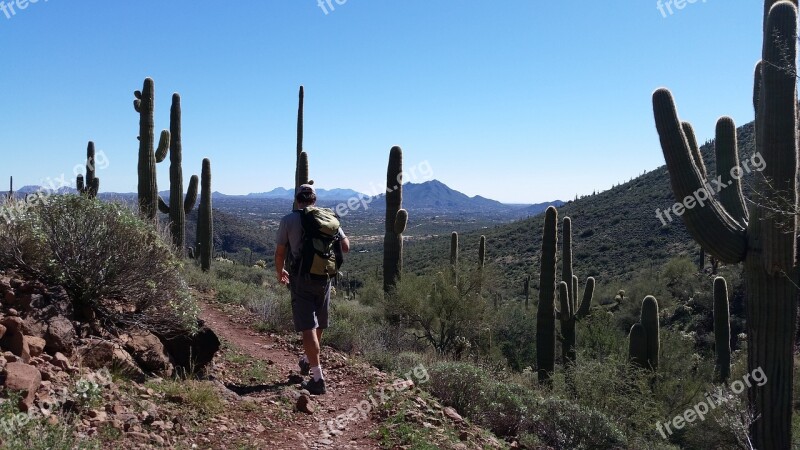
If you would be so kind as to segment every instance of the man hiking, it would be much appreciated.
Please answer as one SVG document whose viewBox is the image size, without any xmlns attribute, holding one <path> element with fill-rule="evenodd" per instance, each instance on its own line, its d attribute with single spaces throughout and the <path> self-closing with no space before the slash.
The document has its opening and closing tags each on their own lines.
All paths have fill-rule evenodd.
<svg viewBox="0 0 800 450">
<path fill-rule="evenodd" d="M 320 344 L 323 331 L 329 324 L 329 308 L 331 288 L 331 278 L 336 275 L 338 258 L 334 250 L 349 253 L 349 240 L 339 225 L 338 219 L 330 209 L 314 207 L 317 199 L 314 187 L 306 184 L 299 186 L 295 197 L 297 208 L 282 218 L 277 234 L 275 258 L 277 276 L 280 283 L 290 286 L 293 319 L 295 330 L 302 333 L 302 340 L 305 354 L 299 362 L 301 374 L 312 375 L 311 379 L 303 382 L 302 387 L 315 395 L 321 395 L 326 393 L 324 376 L 320 359 Z"/>
</svg>

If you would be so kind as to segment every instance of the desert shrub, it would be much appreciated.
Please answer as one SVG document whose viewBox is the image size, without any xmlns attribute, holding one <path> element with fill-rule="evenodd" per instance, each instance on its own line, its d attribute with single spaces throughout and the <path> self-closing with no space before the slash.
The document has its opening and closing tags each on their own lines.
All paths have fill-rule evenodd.
<svg viewBox="0 0 800 450">
<path fill-rule="evenodd" d="M 257 327 L 260 331 L 279 332 L 285 332 L 294 331 L 293 320 L 289 290 L 281 286 L 266 289 L 261 288 L 258 295 L 249 300 L 248 308 L 260 317 Z"/>
<path fill-rule="evenodd" d="M 18 407 L 19 394 L 13 393 L 6 399 L 0 400 L 0 416 L 3 422 L 0 428 L 0 441 L 3 449 L 14 450 L 61 450 L 84 449 L 101 449 L 100 443 L 93 439 L 85 439 L 79 440 L 76 436 L 74 422 L 77 416 L 69 415 L 61 417 L 58 424 L 52 424 L 44 417 L 40 415 L 31 415 L 21 412 Z"/>
<path fill-rule="evenodd" d="M 622 431 L 609 418 L 593 409 L 575 404 L 566 400 L 549 398 L 535 404 L 533 415 L 527 421 L 526 432 L 535 434 L 540 441 L 557 449 L 621 449 L 628 448 L 626 439 Z"/>
<path fill-rule="evenodd" d="M 479 279 L 477 271 L 461 271 L 456 282 L 452 280 L 448 267 L 431 276 L 422 276 L 406 275 L 398 282 L 395 290 L 384 298 L 383 310 L 389 323 L 407 326 L 420 339 L 425 341 L 440 354 L 449 354 L 461 347 L 460 342 L 478 342 L 489 326 L 486 301 L 479 293 Z"/>
<path fill-rule="evenodd" d="M 180 263 L 173 254 L 168 238 L 151 224 L 142 220 L 126 206 L 72 195 L 55 195 L 29 205 L 11 220 L 0 224 L 0 264 L 5 267 L 11 267 L 47 282 L 63 285 L 72 300 L 75 313 L 79 316 L 95 316 L 109 327 L 137 325 L 155 332 L 167 333 L 195 328 L 199 310 L 179 272 Z"/>
<path fill-rule="evenodd" d="M 350 300 L 339 300 L 332 304 L 330 315 L 330 326 L 325 333 L 324 342 L 329 345 L 342 351 L 349 352 L 364 351 L 379 349 L 385 349 L 380 339 L 384 329 L 379 316 L 372 307 Z"/>
<path fill-rule="evenodd" d="M 526 310 L 524 305 L 513 303 L 503 306 L 495 317 L 494 331 L 496 344 L 512 369 L 519 372 L 526 367 L 535 365 L 536 351 L 536 331 L 535 327 L 536 319 L 536 308 Z"/>
</svg>

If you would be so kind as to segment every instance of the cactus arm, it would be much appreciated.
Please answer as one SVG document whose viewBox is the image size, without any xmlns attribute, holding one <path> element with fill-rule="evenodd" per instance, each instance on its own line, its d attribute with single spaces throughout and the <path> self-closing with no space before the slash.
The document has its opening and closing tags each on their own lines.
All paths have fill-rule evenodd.
<svg viewBox="0 0 800 450">
<path fill-rule="evenodd" d="M 578 294 L 578 289 L 579 281 L 577 275 L 573 274 L 571 286 L 572 284 L 572 287 L 571 308 L 573 315 L 577 312 L 579 306 L 577 298 Z"/>
<path fill-rule="evenodd" d="M 662 148 L 669 171 L 671 185 L 676 200 L 682 202 L 688 197 L 694 198 L 705 189 L 701 174 L 693 160 L 688 142 L 683 132 L 671 93 L 665 89 L 658 89 L 653 95 L 654 116 Z M 744 259 L 747 248 L 747 235 L 745 229 L 728 215 L 713 196 L 707 194 L 708 199 L 704 206 L 696 205 L 691 209 L 685 209 L 682 218 L 693 238 L 698 242 L 712 255 L 724 263 L 737 263 Z"/>
<path fill-rule="evenodd" d="M 198 188 L 199 178 L 197 175 L 193 175 L 190 179 L 186 197 L 183 205 L 185 214 L 189 214 L 192 210 L 196 204 L 198 193 Z"/>
<path fill-rule="evenodd" d="M 572 279 L 573 275 L 572 242 L 572 234 L 571 221 L 570 217 L 564 217 L 562 224 L 562 237 L 563 241 L 562 246 L 562 267 L 561 280 L 567 283 L 568 291 L 568 297 L 572 303 L 575 295 L 573 281 Z"/>
<path fill-rule="evenodd" d="M 595 279 L 592 277 L 588 277 L 584 289 L 583 298 L 579 309 L 577 314 L 577 318 L 581 319 L 585 317 L 589 314 L 595 287 Z"/>
<path fill-rule="evenodd" d="M 565 321 L 570 319 L 574 314 L 569 296 L 568 284 L 563 281 L 559 283 L 559 291 L 560 309 L 559 307 L 560 317 L 561 321 Z"/>
<path fill-rule="evenodd" d="M 695 133 L 692 124 L 685 121 L 681 123 L 682 130 L 687 140 L 692 156 L 692 158 L 703 179 L 707 179 L 708 176 L 704 161 L 697 142 Z"/>
<path fill-rule="evenodd" d="M 85 193 L 86 188 L 85 187 L 84 177 L 82 174 L 78 174 L 76 178 L 76 188 L 78 192 L 82 194 Z"/>
<path fill-rule="evenodd" d="M 727 186 L 718 193 L 720 202 L 724 210 L 742 226 L 747 226 L 748 214 L 746 208 L 740 179 L 736 179 L 731 176 L 732 171 L 737 170 L 742 171 L 739 164 L 736 128 L 733 120 L 729 117 L 723 117 L 718 120 L 716 127 L 715 147 L 716 165 L 716 175 L 722 178 L 722 183 Z"/>
<path fill-rule="evenodd" d="M 157 149 L 155 154 L 157 163 L 164 161 L 169 151 L 170 136 L 170 132 L 167 130 L 162 130 L 159 141 Z"/>
<path fill-rule="evenodd" d="M 161 196 L 159 194 L 158 199 L 158 208 L 160 212 L 165 214 L 169 214 L 170 210 L 169 204 L 168 206 Z M 173 201 L 171 198 L 171 202 Z"/>
<path fill-rule="evenodd" d="M 399 235 L 405 232 L 407 226 L 408 218 L 408 212 L 404 209 L 400 209 L 397 214 L 395 223 L 394 228 L 394 233 Z"/>
<path fill-rule="evenodd" d="M 725 279 L 721 277 L 716 277 L 713 286 L 714 306 L 713 311 L 715 344 L 716 364 L 716 369 L 718 380 L 723 382 L 727 381 L 730 375 L 731 354 L 730 339 L 730 318 L 727 287 Z"/>
<path fill-rule="evenodd" d="M 555 335 L 556 337 L 554 299 L 555 295 L 557 235 L 557 210 L 550 205 L 545 212 L 544 228 L 542 240 L 541 263 L 539 287 L 539 301 L 536 318 L 537 323 L 536 328 L 537 371 L 539 382 L 548 382 L 554 370 L 555 350 Z"/>
</svg>

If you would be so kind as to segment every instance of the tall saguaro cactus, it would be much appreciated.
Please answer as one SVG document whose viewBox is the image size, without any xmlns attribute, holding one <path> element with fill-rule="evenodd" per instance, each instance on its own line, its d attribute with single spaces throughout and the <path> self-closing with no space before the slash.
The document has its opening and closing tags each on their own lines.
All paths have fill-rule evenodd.
<svg viewBox="0 0 800 450">
<path fill-rule="evenodd" d="M 730 317 L 727 286 L 725 279 L 721 277 L 716 277 L 713 286 L 714 305 L 713 310 L 716 364 L 716 374 L 719 381 L 723 382 L 727 381 L 730 375 L 731 354 L 730 339 Z"/>
<path fill-rule="evenodd" d="M 174 246 L 181 256 L 185 254 L 185 217 L 194 207 L 197 199 L 198 177 L 194 174 L 190 179 L 189 185 L 185 200 L 183 192 L 182 149 L 181 99 L 179 93 L 173 93 L 170 117 L 170 143 L 169 147 L 170 161 L 170 196 L 168 205 L 159 195 L 158 200 L 159 211 L 170 216 L 170 229 Z"/>
<path fill-rule="evenodd" d="M 387 171 L 387 183 L 385 199 L 386 203 L 385 233 L 384 240 L 383 269 L 383 283 L 384 291 L 388 293 L 392 290 L 401 276 L 402 270 L 403 234 L 407 226 L 408 214 L 406 210 L 402 209 L 402 149 L 396 146 L 391 149 Z"/>
<path fill-rule="evenodd" d="M 301 165 L 300 161 L 303 150 L 304 126 L 304 86 L 301 85 L 299 89 L 298 100 L 297 127 L 296 165 L 295 180 L 295 194 L 299 186 L 307 182 L 307 169 L 305 180 L 301 179 L 300 169 Z M 307 160 L 306 162 L 306 170 L 307 168 Z"/>
<path fill-rule="evenodd" d="M 142 91 L 135 91 L 134 109 L 140 114 L 138 172 L 138 200 L 140 216 L 155 222 L 157 215 L 157 204 L 158 192 L 156 172 L 156 163 L 165 160 L 169 147 L 170 136 L 168 130 L 163 130 L 157 147 L 155 147 L 154 102 L 154 81 L 150 78 L 145 78 Z"/>
<path fill-rule="evenodd" d="M 556 262 L 557 244 L 557 226 L 558 216 L 556 208 L 551 206 L 546 209 L 542 242 L 540 279 L 539 284 L 539 302 L 537 310 L 536 336 L 537 366 L 538 380 L 548 384 L 555 367 L 555 345 L 556 339 L 555 316 Z"/>
<path fill-rule="evenodd" d="M 212 203 L 211 178 L 211 163 L 209 159 L 205 158 L 202 163 L 200 204 L 198 210 L 197 233 L 197 252 L 199 255 L 202 271 L 210 271 L 211 259 L 213 252 L 213 226 Z"/>
<path fill-rule="evenodd" d="M 94 198 L 98 195 L 100 179 L 96 175 L 96 155 L 94 142 L 89 141 L 87 148 L 87 155 L 85 167 L 85 177 L 79 174 L 76 181 L 77 189 L 81 195 L 85 195 L 90 198 Z"/>
<path fill-rule="evenodd" d="M 687 208 L 682 217 L 691 235 L 715 258 L 726 263 L 744 262 L 747 304 L 748 371 L 763 370 L 769 382 L 762 385 L 748 385 L 748 400 L 756 418 L 750 428 L 754 447 L 759 449 L 790 448 L 792 443 L 793 360 L 797 298 L 796 281 L 798 277 L 796 258 L 797 221 L 794 213 L 786 215 L 774 214 L 773 203 L 792 211 L 797 209 L 797 164 L 798 158 L 796 62 L 797 54 L 797 0 L 766 0 L 762 60 L 756 68 L 753 97 L 756 114 L 756 151 L 764 160 L 764 171 L 756 176 L 754 192 L 761 196 L 750 206 L 749 217 L 740 207 L 743 203 L 737 179 L 723 190 L 726 195 L 719 198 L 710 197 L 703 207 Z M 703 188 L 700 171 L 691 156 L 688 137 L 681 126 L 671 93 L 665 89 L 658 89 L 653 96 L 655 121 L 669 171 L 672 190 L 678 202 L 695 195 Z M 731 139 L 732 121 L 724 117 L 718 125 L 718 159 L 717 174 L 732 163 L 737 152 L 735 139 Z"/>
</svg>

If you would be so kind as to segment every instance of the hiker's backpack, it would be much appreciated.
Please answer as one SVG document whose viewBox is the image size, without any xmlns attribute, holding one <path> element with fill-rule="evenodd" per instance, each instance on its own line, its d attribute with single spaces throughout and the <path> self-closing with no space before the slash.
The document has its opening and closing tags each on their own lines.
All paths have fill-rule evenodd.
<svg viewBox="0 0 800 450">
<path fill-rule="evenodd" d="M 307 274 L 321 276 L 326 275 L 332 277 L 336 275 L 341 262 L 341 256 L 337 257 L 338 235 L 340 227 L 340 222 L 332 209 L 310 206 L 297 211 L 301 216 L 301 221 L 303 229 L 303 242 L 301 250 L 301 256 L 297 270 L 298 275 Z"/>
</svg>

